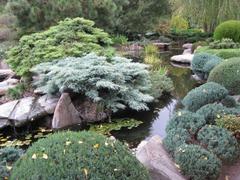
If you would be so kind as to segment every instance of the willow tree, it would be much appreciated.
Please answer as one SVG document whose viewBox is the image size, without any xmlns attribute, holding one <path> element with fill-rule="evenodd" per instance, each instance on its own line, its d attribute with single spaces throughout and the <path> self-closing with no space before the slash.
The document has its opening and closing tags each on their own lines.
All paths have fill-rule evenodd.
<svg viewBox="0 0 240 180">
<path fill-rule="evenodd" d="M 240 19 L 240 15 L 239 13 L 240 9 L 240 5 L 239 0 L 171 0 L 174 13 L 180 14 L 187 18 L 190 22 L 191 24 L 196 25 L 202 27 L 205 31 L 209 32 L 213 32 L 216 26 L 220 23 L 227 20 L 232 19 Z"/>
</svg>

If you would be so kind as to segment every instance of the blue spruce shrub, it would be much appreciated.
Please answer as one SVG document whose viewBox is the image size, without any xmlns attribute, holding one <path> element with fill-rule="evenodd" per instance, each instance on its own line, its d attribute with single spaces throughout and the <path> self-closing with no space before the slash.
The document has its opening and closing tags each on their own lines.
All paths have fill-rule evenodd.
<svg viewBox="0 0 240 180">
<path fill-rule="evenodd" d="M 198 130 L 205 126 L 206 122 L 203 116 L 200 115 L 192 112 L 186 111 L 178 111 L 169 122 L 166 128 L 167 133 L 168 133 L 172 130 L 176 130 L 178 128 L 184 129 L 188 131 L 191 135 L 195 135 Z"/>
<path fill-rule="evenodd" d="M 199 114 L 203 116 L 204 116 L 205 120 L 206 120 L 207 124 L 215 124 L 215 119 L 219 117 L 220 116 L 228 114 L 240 114 L 240 109 L 234 108 L 228 108 L 222 105 L 223 104 L 214 103 L 212 104 L 208 104 L 200 108 L 197 112 Z"/>
<path fill-rule="evenodd" d="M 180 128 L 176 129 L 169 130 L 166 137 L 164 138 L 163 143 L 164 146 L 168 152 L 173 156 L 175 149 L 183 144 L 187 144 L 191 142 L 192 141 L 191 136 L 187 130 L 185 129 Z"/>
<path fill-rule="evenodd" d="M 186 144 L 177 148 L 175 152 L 175 160 L 176 164 L 180 167 L 181 172 L 185 175 L 189 177 L 193 180 L 203 180 L 207 179 L 212 180 L 217 180 L 220 174 L 221 166 L 222 166 L 221 162 L 215 155 L 208 151 L 197 145 L 186 145 Z"/>
<path fill-rule="evenodd" d="M 231 96 L 227 96 L 220 102 L 225 106 L 231 108 L 238 106 L 237 105 L 237 103 L 235 99 Z"/>
<path fill-rule="evenodd" d="M 38 141 L 31 146 L 23 157 L 15 163 L 10 180 L 23 179 L 41 180 L 50 179 L 64 179 L 71 180 L 80 179 L 97 180 L 95 179 L 108 180 L 106 179 L 116 180 L 120 179 L 129 180 L 137 179 L 142 180 L 149 180 L 149 175 L 147 171 L 143 166 L 131 153 L 128 148 L 118 141 L 113 139 L 107 138 L 105 136 L 91 132 L 62 132 L 60 133 L 56 133 Z"/>
<path fill-rule="evenodd" d="M 11 168 L 7 168 L 10 167 L 11 167 L 13 163 L 17 161 L 23 154 L 23 150 L 16 148 L 10 147 L 6 147 L 1 149 L 0 150 L 0 179 L 6 179 L 10 176 Z"/>
<path fill-rule="evenodd" d="M 216 83 L 212 82 L 209 82 L 205 84 L 190 91 L 187 95 L 182 101 L 182 103 L 185 107 L 187 110 L 195 112 L 196 111 L 203 106 L 207 104 L 213 103 L 219 101 L 220 101 L 225 98 L 228 94 L 228 90 L 222 86 Z"/>
<path fill-rule="evenodd" d="M 202 79 L 207 79 L 208 76 L 211 70 L 218 64 L 222 61 L 222 59 L 215 55 L 210 54 L 206 53 L 197 53 L 199 54 L 195 54 L 191 65 L 193 72 L 197 75 Z"/>
<path fill-rule="evenodd" d="M 149 94 L 152 85 L 147 65 L 140 63 L 134 63 L 132 60 L 121 57 L 117 57 L 109 58 L 93 54 L 89 54 L 80 58 L 71 57 L 51 62 L 43 63 L 38 65 L 32 69 L 32 72 L 36 73 L 39 77 L 35 84 L 40 91 L 51 94 L 56 94 L 64 92 L 72 92 L 83 95 L 98 104 L 102 105 L 104 109 L 108 109 L 114 112 L 128 107 L 137 111 L 144 110 L 148 110 L 147 104 L 155 99 Z"/>
<path fill-rule="evenodd" d="M 199 131 L 197 138 L 203 146 L 207 148 L 207 149 L 215 154 L 222 160 L 225 162 L 229 162 L 229 163 L 233 162 L 238 158 L 240 154 L 240 150 L 239 145 L 236 139 L 229 131 L 224 128 L 220 128 L 216 126 L 208 125 L 204 127 Z"/>
</svg>

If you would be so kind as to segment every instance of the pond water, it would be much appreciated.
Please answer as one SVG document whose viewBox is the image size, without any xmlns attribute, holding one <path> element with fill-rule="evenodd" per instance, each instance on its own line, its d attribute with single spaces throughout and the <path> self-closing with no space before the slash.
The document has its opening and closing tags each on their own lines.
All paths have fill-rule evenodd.
<svg viewBox="0 0 240 180">
<path fill-rule="evenodd" d="M 118 139 L 125 141 L 133 147 L 137 146 L 141 141 L 149 138 L 155 135 L 160 135 L 160 137 L 164 138 L 166 134 L 165 132 L 165 128 L 173 113 L 177 109 L 181 108 L 181 101 L 185 96 L 188 92 L 197 86 L 197 82 L 192 78 L 192 73 L 189 66 L 176 64 L 171 64 L 170 59 L 171 56 L 179 53 L 179 49 L 178 51 L 174 51 L 162 53 L 159 55 L 162 60 L 162 66 L 166 67 L 168 71 L 168 75 L 172 80 L 174 84 L 174 90 L 171 95 L 164 95 L 159 101 L 159 102 L 152 106 L 150 111 L 146 112 L 126 112 L 120 115 L 124 118 L 126 117 L 131 118 L 145 122 L 138 127 L 130 130 L 125 128 L 119 131 L 112 132 L 113 135 Z"/>
</svg>

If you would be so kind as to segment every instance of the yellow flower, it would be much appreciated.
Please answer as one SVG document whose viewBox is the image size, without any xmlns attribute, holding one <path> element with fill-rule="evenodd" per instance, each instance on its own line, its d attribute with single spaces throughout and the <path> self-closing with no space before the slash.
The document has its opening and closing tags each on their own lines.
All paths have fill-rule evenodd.
<svg viewBox="0 0 240 180">
<path fill-rule="evenodd" d="M 32 159 L 37 159 L 37 155 L 35 154 L 33 154 L 32 157 Z"/>
<path fill-rule="evenodd" d="M 98 144 L 96 144 L 92 147 L 97 148 L 99 148 L 100 145 Z"/>
<path fill-rule="evenodd" d="M 47 154 L 43 154 L 43 159 L 48 159 L 48 155 Z"/>
</svg>

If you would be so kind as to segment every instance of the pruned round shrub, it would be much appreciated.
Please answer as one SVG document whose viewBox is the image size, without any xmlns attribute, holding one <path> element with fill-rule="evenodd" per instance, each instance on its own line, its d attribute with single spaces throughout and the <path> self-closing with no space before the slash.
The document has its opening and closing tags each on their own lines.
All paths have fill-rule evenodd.
<svg viewBox="0 0 240 180">
<path fill-rule="evenodd" d="M 199 114 L 203 116 L 204 116 L 205 120 L 206 120 L 207 124 L 212 124 L 213 126 L 216 122 L 215 121 L 215 119 L 227 114 L 238 114 L 240 113 L 240 109 L 236 108 L 228 108 L 224 106 L 221 104 L 214 103 L 212 104 L 208 104 L 200 108 L 197 112 Z"/>
<path fill-rule="evenodd" d="M 182 101 L 183 104 L 187 110 L 192 111 L 196 111 L 203 106 L 207 104 L 213 103 L 217 101 L 220 101 L 225 98 L 228 94 L 228 90 L 222 86 L 216 83 L 212 82 L 209 82 L 205 84 L 192 90 L 188 93 Z"/>
<path fill-rule="evenodd" d="M 107 109 L 115 112 L 121 109 L 128 107 L 135 110 L 148 110 L 147 103 L 153 101 L 153 97 L 148 94 L 152 84 L 150 80 L 149 72 L 147 69 L 148 66 L 140 63 L 135 63 L 128 59 L 120 57 L 109 58 L 98 56 L 94 54 L 89 54 L 81 58 L 67 58 L 52 62 L 44 63 L 40 64 L 33 69 L 33 72 L 37 73 L 39 77 L 35 83 L 40 91 L 53 94 L 60 93 L 68 91 L 84 95 L 92 100 L 92 101 L 102 105 Z"/>
<path fill-rule="evenodd" d="M 219 127 L 227 129 L 232 132 L 235 133 L 240 132 L 240 116 L 232 115 L 226 115 L 219 118 L 216 118 L 216 125 Z"/>
<path fill-rule="evenodd" d="M 23 150 L 11 147 L 8 147 L 0 149 L 0 177 L 1 179 L 5 179 L 9 177 L 12 165 L 13 165 L 13 163 L 17 161 L 23 154 Z"/>
<path fill-rule="evenodd" d="M 187 130 L 186 129 L 178 128 L 176 129 L 172 129 L 169 131 L 168 131 L 167 135 L 163 140 L 163 144 L 167 151 L 173 156 L 175 149 L 183 144 L 187 144 L 191 142 L 192 141 L 191 136 Z"/>
<path fill-rule="evenodd" d="M 80 57 L 87 53 L 94 52 L 100 54 L 107 54 L 105 49 L 111 42 L 109 35 L 102 30 L 94 27 L 94 23 L 95 22 L 81 18 L 70 19 L 68 18 L 63 21 L 60 21 L 57 26 L 52 26 L 49 30 L 24 36 L 20 39 L 19 44 L 7 52 L 7 62 L 15 72 L 19 75 L 27 75 L 32 67 L 40 63 L 45 62 L 51 61 L 58 58 L 71 57 Z"/>
<path fill-rule="evenodd" d="M 238 106 L 237 105 L 237 103 L 235 99 L 231 96 L 227 96 L 220 102 L 225 106 L 231 108 Z"/>
<path fill-rule="evenodd" d="M 213 55 L 206 53 L 199 53 L 194 55 L 191 66 L 194 73 L 198 75 L 201 79 L 207 79 L 208 76 L 211 70 L 218 64 L 222 61 L 222 59 L 214 55 Z"/>
<path fill-rule="evenodd" d="M 229 90 L 230 93 L 233 94 L 237 95 L 240 94 L 240 58 L 233 58 L 226 60 L 215 67 L 211 72 L 208 79 L 208 82 L 215 82 L 220 84 Z"/>
<path fill-rule="evenodd" d="M 178 111 L 169 122 L 166 128 L 167 133 L 178 128 L 185 129 L 192 135 L 193 135 L 206 124 L 206 120 L 205 122 L 204 117 L 198 114 L 187 111 Z"/>
<path fill-rule="evenodd" d="M 226 129 L 211 125 L 208 125 L 204 127 L 199 131 L 197 138 L 203 146 L 207 148 L 207 149 L 215 154 L 222 160 L 225 162 L 229 162 L 230 163 L 235 161 L 239 157 L 240 153 L 240 149 L 237 141 L 235 137 L 227 130 Z"/>
<path fill-rule="evenodd" d="M 226 21 L 217 26 L 217 28 L 215 30 L 214 35 L 214 39 L 217 40 L 222 40 L 224 38 L 229 38 L 233 40 L 235 42 L 240 42 L 240 21 L 234 20 L 228 20 L 230 21 Z"/>
<path fill-rule="evenodd" d="M 20 179 L 33 179 L 37 180 L 44 179 L 87 179 L 91 180 L 100 179 L 137 179 L 144 180 L 149 179 L 148 172 L 123 144 L 116 140 L 110 139 L 98 134 L 91 132 L 62 132 L 60 133 L 56 133 L 47 137 L 46 139 L 42 139 L 35 143 L 29 148 L 24 156 L 15 163 L 11 176 L 11 180 Z"/>
<path fill-rule="evenodd" d="M 215 155 L 208 151 L 197 145 L 183 145 L 179 147 L 178 147 L 176 151 L 175 152 L 175 161 L 176 163 L 180 168 L 183 174 L 189 177 L 193 180 L 201 180 L 206 179 L 217 180 L 220 174 L 221 166 L 221 162 Z"/>
</svg>

